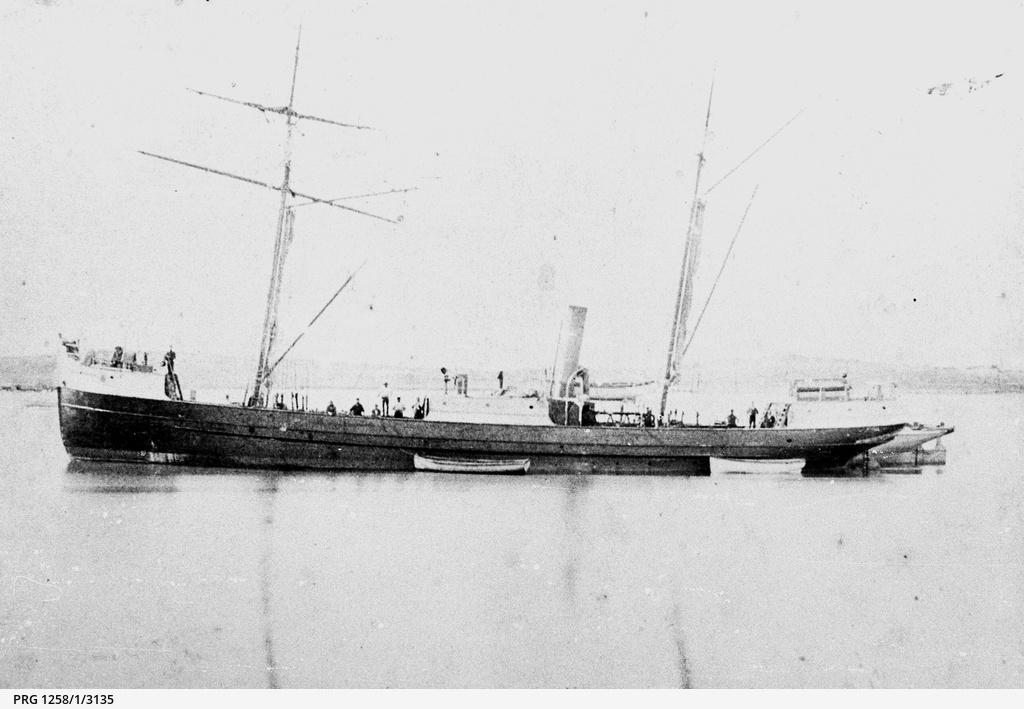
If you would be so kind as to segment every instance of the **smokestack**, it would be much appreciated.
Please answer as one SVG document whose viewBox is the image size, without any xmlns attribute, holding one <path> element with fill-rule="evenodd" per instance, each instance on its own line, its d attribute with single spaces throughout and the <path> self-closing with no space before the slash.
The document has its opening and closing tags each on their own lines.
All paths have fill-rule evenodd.
<svg viewBox="0 0 1024 709">
<path fill-rule="evenodd" d="M 569 306 L 567 317 L 563 325 L 558 345 L 550 393 L 553 398 L 561 398 L 566 396 L 566 380 L 573 376 L 579 367 L 579 360 L 587 311 L 586 307 L 574 306 Z"/>
</svg>

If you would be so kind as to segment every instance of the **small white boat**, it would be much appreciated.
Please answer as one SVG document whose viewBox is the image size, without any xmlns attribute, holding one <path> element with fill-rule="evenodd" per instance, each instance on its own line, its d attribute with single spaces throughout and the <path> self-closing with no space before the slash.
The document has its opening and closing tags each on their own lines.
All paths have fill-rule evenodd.
<svg viewBox="0 0 1024 709">
<path fill-rule="evenodd" d="M 483 474 L 522 474 L 529 472 L 530 460 L 526 458 L 516 459 L 468 458 L 439 457 L 414 454 L 413 462 L 416 470 L 426 471 Z"/>
<path fill-rule="evenodd" d="M 722 473 L 800 473 L 805 465 L 805 460 L 801 458 L 787 459 L 760 459 L 738 458 L 711 458 L 711 467 L 713 472 Z"/>
</svg>

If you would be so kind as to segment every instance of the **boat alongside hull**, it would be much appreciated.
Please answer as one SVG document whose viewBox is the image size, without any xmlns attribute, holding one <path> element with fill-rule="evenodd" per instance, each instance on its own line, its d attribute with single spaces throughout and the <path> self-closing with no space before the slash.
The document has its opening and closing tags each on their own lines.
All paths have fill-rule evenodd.
<svg viewBox="0 0 1024 709">
<path fill-rule="evenodd" d="M 426 420 L 327 415 L 168 400 L 164 401 L 89 392 L 62 387 L 58 389 L 60 429 L 67 452 L 79 459 L 288 470 L 414 471 L 414 454 L 446 458 L 529 458 L 531 473 L 708 475 L 710 457 L 765 459 L 805 458 L 809 468 L 838 466 L 870 448 L 891 439 L 901 425 L 814 429 L 632 428 L 463 423 Z"/>
<path fill-rule="evenodd" d="M 769 474 L 784 473 L 793 474 L 800 473 L 804 467 L 805 461 L 801 458 L 774 460 L 744 459 L 724 459 L 714 458 L 711 465 L 719 472 L 728 473 L 765 473 Z"/>
<path fill-rule="evenodd" d="M 530 462 L 529 458 L 515 459 L 469 458 L 446 458 L 414 454 L 414 468 L 421 471 L 478 474 L 526 474 L 530 468 Z"/>
</svg>

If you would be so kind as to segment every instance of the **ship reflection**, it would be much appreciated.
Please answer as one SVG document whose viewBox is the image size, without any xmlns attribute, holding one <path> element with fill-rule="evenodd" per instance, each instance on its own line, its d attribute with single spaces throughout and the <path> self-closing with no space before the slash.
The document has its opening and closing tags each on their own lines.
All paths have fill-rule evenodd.
<svg viewBox="0 0 1024 709">
<path fill-rule="evenodd" d="M 587 516 L 588 496 L 598 479 L 591 476 L 580 476 L 570 475 L 554 479 L 564 494 L 563 515 L 564 536 L 563 553 L 563 591 L 567 602 L 575 608 L 588 599 L 581 599 L 578 592 L 580 559 L 584 555 L 595 530 L 588 528 Z M 678 670 L 680 688 L 688 689 L 693 687 L 692 675 L 680 602 L 679 588 L 670 588 L 671 606 L 664 618 L 673 646 L 672 651 L 674 663 Z M 606 599 L 607 594 L 600 594 Z"/>
<path fill-rule="evenodd" d="M 272 628 L 272 615 L 273 601 L 271 589 L 273 550 L 273 531 L 275 504 L 278 491 L 278 476 L 273 473 L 262 478 L 262 484 L 259 489 L 263 515 L 261 529 L 260 557 L 258 563 L 258 574 L 262 611 L 261 616 L 263 627 L 264 665 L 266 669 L 268 688 L 275 689 L 280 687 L 275 658 Z"/>
<path fill-rule="evenodd" d="M 73 459 L 65 467 L 65 488 L 74 493 L 125 494 L 162 493 L 176 493 L 181 491 L 178 483 L 184 476 L 239 473 L 258 482 L 255 490 L 260 508 L 259 554 L 256 573 L 260 599 L 260 617 L 262 622 L 263 656 L 267 687 L 273 689 L 280 687 L 272 630 L 273 620 L 273 598 L 271 580 L 273 576 L 273 529 L 278 488 L 282 473 L 270 472 L 254 475 L 253 471 L 113 462 L 84 461 Z"/>
<path fill-rule="evenodd" d="M 593 485 L 590 476 L 573 476 L 559 478 L 564 494 L 563 521 L 566 538 L 563 547 L 565 554 L 563 565 L 563 591 L 567 600 L 575 605 L 578 601 L 577 591 L 579 556 L 583 546 L 586 542 L 585 523 L 581 518 L 585 511 L 587 490 Z"/>
<path fill-rule="evenodd" d="M 94 479 L 130 479 L 151 480 L 159 478 L 181 479 L 187 476 L 226 476 L 261 480 L 271 478 L 276 480 L 282 478 L 345 478 L 361 482 L 367 480 L 379 480 L 382 476 L 390 480 L 406 479 L 422 474 L 405 471 L 390 472 L 386 471 L 285 470 L 213 467 L 106 461 L 91 461 L 71 458 L 65 465 L 64 472 L 69 475 L 86 477 Z"/>
<path fill-rule="evenodd" d="M 170 470 L 165 465 L 86 461 L 71 459 L 65 467 L 65 487 L 72 492 L 80 492 L 121 494 L 148 493 L 173 493 L 178 491 L 176 480 L 177 471 Z"/>
<path fill-rule="evenodd" d="M 679 603 L 675 601 L 667 618 L 670 632 L 676 646 L 680 689 L 692 689 L 692 676 L 687 651 L 684 631 L 682 623 Z"/>
<path fill-rule="evenodd" d="M 592 626 L 595 613 L 609 630 L 616 626 L 619 614 L 637 614 L 629 599 L 637 590 L 635 583 L 607 585 L 606 565 L 631 567 L 629 560 L 607 558 L 608 519 L 618 520 L 621 507 L 633 494 L 631 486 L 622 484 L 620 478 L 580 475 L 518 476 L 491 476 L 420 473 L 298 473 L 122 463 L 107 463 L 71 460 L 64 470 L 63 487 L 74 493 L 116 494 L 193 492 L 208 489 L 205 483 L 223 475 L 221 483 L 242 494 L 230 498 L 238 502 L 245 500 L 257 528 L 252 536 L 254 556 L 254 615 L 259 617 L 259 644 L 253 646 L 260 685 L 275 689 L 287 683 L 288 667 L 278 664 L 279 642 L 275 642 L 275 621 L 280 621 L 275 604 L 287 613 L 287 599 L 273 582 L 282 560 L 275 555 L 276 522 L 283 513 L 279 494 L 288 494 L 297 478 L 332 478 L 331 491 L 375 500 L 395 494 L 401 495 L 425 485 L 439 493 L 438 498 L 451 500 L 468 491 L 493 491 L 481 499 L 498 500 L 507 499 L 501 488 L 513 494 L 517 505 L 529 500 L 530 508 L 549 517 L 532 521 L 536 528 L 546 530 L 553 597 L 561 600 L 562 609 L 556 613 L 566 637 L 588 640 L 598 647 L 617 642 Z M 678 687 L 694 687 L 694 669 L 688 653 L 686 622 L 688 596 L 678 577 L 685 569 L 668 569 L 669 580 L 660 585 L 660 601 L 642 614 L 655 612 L 646 619 L 665 628 L 662 659 Z M 499 611 L 499 634 L 531 617 L 535 610 L 512 603 Z M 531 547 L 514 537 L 509 546 L 497 551 L 511 559 L 501 569 L 516 567 Z M 533 587 L 539 578 L 528 574 L 499 579 L 499 583 L 524 583 Z M 672 487 L 671 479 L 657 480 L 642 484 Z M 628 525 L 614 534 L 627 534 Z M 523 588 L 527 596 L 537 589 Z"/>
</svg>

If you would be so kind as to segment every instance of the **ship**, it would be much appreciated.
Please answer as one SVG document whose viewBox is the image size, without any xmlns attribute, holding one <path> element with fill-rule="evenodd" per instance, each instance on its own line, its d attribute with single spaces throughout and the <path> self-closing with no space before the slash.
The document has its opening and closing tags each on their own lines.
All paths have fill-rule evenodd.
<svg viewBox="0 0 1024 709">
<path fill-rule="evenodd" d="M 76 459 L 218 467 L 288 470 L 415 471 L 419 460 L 459 461 L 464 471 L 476 461 L 480 474 L 506 472 L 500 461 L 512 462 L 531 473 L 708 475 L 710 457 L 771 461 L 803 458 L 806 469 L 837 469 L 868 449 L 891 439 L 903 424 L 833 428 L 750 429 L 684 425 L 649 426 L 618 420 L 613 412 L 599 412 L 588 394 L 586 369 L 578 366 L 587 309 L 572 306 L 567 321 L 568 336 L 560 340 L 552 388 L 542 400 L 522 399 L 518 405 L 534 417 L 519 423 L 483 423 L 432 419 L 429 410 L 423 419 L 363 416 L 183 400 L 175 387 L 160 386 L 170 374 L 128 372 L 115 366 L 82 364 L 75 353 L 66 352 L 61 367 L 58 395 L 60 428 L 66 451 Z M 121 379 L 135 380 L 134 396 L 117 393 Z"/>
<path fill-rule="evenodd" d="M 280 205 L 256 375 L 241 403 L 210 403 L 185 400 L 171 351 L 159 369 L 132 367 L 121 355 L 114 362 L 85 362 L 74 343 L 66 343 L 57 391 L 60 431 L 67 453 L 75 459 L 250 469 L 413 472 L 418 469 L 476 471 L 481 474 L 614 474 L 709 475 L 711 457 L 762 461 L 802 459 L 805 471 L 841 468 L 864 451 L 891 440 L 902 423 L 831 428 L 747 429 L 723 426 L 693 426 L 664 420 L 669 388 L 678 380 L 678 363 L 684 348 L 704 204 L 699 182 L 705 154 L 701 147 L 672 325 L 659 417 L 649 411 L 631 418 L 598 412 L 599 396 L 590 397 L 588 372 L 579 361 L 587 308 L 570 307 L 545 395 L 531 404 L 531 415 L 517 423 L 488 423 L 432 419 L 427 401 L 421 418 L 327 414 L 284 404 L 282 395 L 272 397 L 274 372 L 303 334 L 279 355 L 276 351 L 277 317 L 285 259 L 292 238 L 296 200 L 340 208 L 363 216 L 394 221 L 343 203 L 296 192 L 290 185 L 292 132 L 297 120 L 311 119 L 357 129 L 355 125 L 299 114 L 293 107 L 299 50 L 297 43 L 288 105 L 276 108 L 201 92 L 195 92 L 284 116 L 287 129 L 283 180 L 276 186 L 173 158 L 140 151 L 145 155 L 279 191 Z M 317 316 L 323 313 L 351 280 L 351 275 Z M 706 146 L 711 105 L 709 96 L 705 133 Z"/>
</svg>

